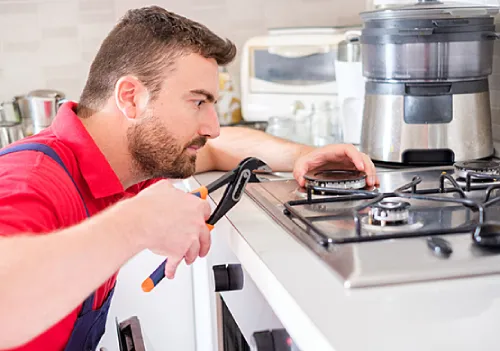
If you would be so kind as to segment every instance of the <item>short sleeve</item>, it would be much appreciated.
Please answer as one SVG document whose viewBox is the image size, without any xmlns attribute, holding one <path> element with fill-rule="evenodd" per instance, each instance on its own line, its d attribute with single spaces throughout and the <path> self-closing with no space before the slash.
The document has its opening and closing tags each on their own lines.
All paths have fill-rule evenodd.
<svg viewBox="0 0 500 351">
<path fill-rule="evenodd" d="M 10 178 L 8 179 L 0 179 L 2 185 L 0 189 L 0 236 L 8 236 L 23 233 L 41 233 L 53 231 L 57 229 L 59 225 L 53 202 L 48 198 L 47 194 L 41 192 L 29 184 L 16 182 L 15 179 Z"/>
</svg>

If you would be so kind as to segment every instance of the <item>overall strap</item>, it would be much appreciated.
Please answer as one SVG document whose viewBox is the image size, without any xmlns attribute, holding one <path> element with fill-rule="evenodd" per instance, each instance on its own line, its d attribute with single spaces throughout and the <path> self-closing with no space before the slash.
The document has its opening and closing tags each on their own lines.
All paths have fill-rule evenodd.
<svg viewBox="0 0 500 351">
<path fill-rule="evenodd" d="M 47 145 L 39 143 L 25 143 L 10 147 L 0 150 L 0 156 L 22 151 L 37 151 L 41 152 L 47 156 L 51 158 L 60 165 L 67 174 L 73 183 L 82 201 L 87 217 L 90 217 L 90 214 L 86 205 L 83 197 L 71 174 L 68 170 L 63 162 L 58 155 L 52 148 Z"/>
<path fill-rule="evenodd" d="M 79 315 L 83 315 L 93 310 L 94 301 L 95 295 L 95 291 L 94 291 L 85 300 L 82 305 L 82 307 Z"/>
<path fill-rule="evenodd" d="M 36 151 L 41 152 L 52 159 L 62 167 L 69 177 L 73 183 L 80 197 L 86 213 L 87 218 L 91 216 L 86 205 L 82 194 L 81 193 L 72 176 L 59 156 L 52 148 L 47 145 L 39 143 L 24 143 L 8 147 L 0 151 L 0 156 L 23 151 Z M 91 311 L 93 307 L 94 293 L 85 300 L 82 307 L 81 314 Z"/>
</svg>

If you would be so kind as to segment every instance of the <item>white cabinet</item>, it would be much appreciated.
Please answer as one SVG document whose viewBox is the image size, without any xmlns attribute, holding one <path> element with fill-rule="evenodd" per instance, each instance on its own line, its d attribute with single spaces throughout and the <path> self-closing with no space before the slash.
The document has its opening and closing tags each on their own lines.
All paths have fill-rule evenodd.
<svg viewBox="0 0 500 351">
<path fill-rule="evenodd" d="M 207 257 L 196 261 L 192 266 L 180 265 L 174 280 L 164 279 L 151 293 L 144 293 L 141 288 L 142 281 L 165 259 L 148 251 L 142 252 L 132 259 L 122 268 L 118 277 L 115 294 L 111 305 L 105 334 L 99 345 L 109 351 L 119 350 L 115 321 L 115 317 L 120 322 L 136 315 L 140 321 L 147 351 L 171 350 L 194 351 L 222 351 L 221 342 L 221 326 L 219 294 L 215 292 L 215 285 L 212 266 L 217 265 L 240 264 L 231 245 L 239 234 L 226 217 L 222 218 L 212 232 L 212 247 Z M 284 328 L 267 302 L 243 267 L 244 285 L 242 290 L 222 292 L 221 294 L 229 310 L 250 347 L 254 349 L 252 336 L 254 332 L 270 329 Z M 190 190 L 188 184 L 179 182 L 178 186 L 182 188 L 186 186 Z"/>
<path fill-rule="evenodd" d="M 144 293 L 141 288 L 142 281 L 165 259 L 148 251 L 143 251 L 132 259 L 121 269 L 118 278 L 115 292 L 107 320 L 106 333 L 101 340 L 100 347 L 104 347 L 109 351 L 119 350 L 115 322 L 115 316 L 119 322 L 136 315 L 140 321 L 145 342 L 148 351 L 178 350 L 189 351 L 196 351 L 193 297 L 192 270 L 183 263 L 179 267 L 174 280 L 164 279 L 151 293 Z"/>
</svg>

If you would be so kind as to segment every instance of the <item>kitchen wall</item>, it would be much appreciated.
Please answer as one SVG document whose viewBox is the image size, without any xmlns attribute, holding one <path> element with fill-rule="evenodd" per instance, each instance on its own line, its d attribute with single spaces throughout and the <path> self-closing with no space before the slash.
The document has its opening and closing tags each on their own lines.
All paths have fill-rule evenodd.
<svg viewBox="0 0 500 351">
<path fill-rule="evenodd" d="M 0 0 L 0 100 L 7 99 L 16 94 L 22 94 L 36 88 L 49 88 L 58 89 L 66 93 L 70 99 L 77 100 L 84 84 L 89 66 L 102 40 L 115 23 L 128 9 L 147 5 L 156 4 L 206 24 L 217 33 L 233 40 L 240 49 L 247 38 L 265 33 L 267 28 L 283 26 L 322 26 L 359 24 L 358 13 L 372 4 L 371 0 L 350 0 L 347 7 L 345 0 L 159 0 L 155 2 L 143 0 Z M 495 45 L 495 53 L 493 74 L 490 78 L 494 138 L 500 142 L 500 42 Z M 239 63 L 239 56 L 229 67 L 230 72 L 238 85 Z M 471 0 L 487 4 L 498 0 Z M 388 2 L 397 0 L 374 0 Z M 500 26 L 500 16 L 497 21 Z"/>
<path fill-rule="evenodd" d="M 102 40 L 115 23 L 128 9 L 154 4 L 158 5 L 203 23 L 220 35 L 228 37 L 235 42 L 240 49 L 247 38 L 265 33 L 267 28 L 285 26 L 323 26 L 355 24 L 359 23 L 358 13 L 365 8 L 365 0 L 350 0 L 347 7 L 344 0 L 159 0 L 155 1 L 135 0 L 0 0 L 0 99 L 9 98 L 15 94 L 21 94 L 37 88 L 49 88 L 58 89 L 66 93 L 70 99 L 77 99 L 84 84 L 89 66 Z M 235 79 L 238 78 L 239 57 L 229 68 Z"/>
</svg>

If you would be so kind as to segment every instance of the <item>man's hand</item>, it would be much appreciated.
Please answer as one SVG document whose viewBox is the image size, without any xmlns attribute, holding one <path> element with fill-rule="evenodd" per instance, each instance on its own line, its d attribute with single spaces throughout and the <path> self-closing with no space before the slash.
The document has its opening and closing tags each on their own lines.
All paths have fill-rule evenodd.
<svg viewBox="0 0 500 351">
<path fill-rule="evenodd" d="M 334 169 L 356 169 L 365 172 L 367 176 L 366 182 L 369 187 L 379 184 L 374 164 L 367 155 L 358 151 L 353 145 L 345 144 L 336 144 L 314 149 L 304 154 L 296 160 L 293 172 L 293 174 L 299 185 L 303 187 L 305 183 L 304 175 L 308 172 L 315 169 L 326 167 Z"/>
<path fill-rule="evenodd" d="M 184 259 L 187 265 L 193 263 L 197 257 L 205 257 L 210 249 L 210 232 L 206 225 L 206 221 L 211 216 L 211 209 L 208 202 L 176 188 L 167 180 L 162 180 L 143 190 L 135 197 L 121 202 L 121 207 L 126 207 L 121 213 L 116 215 L 126 223 L 131 222 L 128 226 L 136 226 L 135 236 L 129 240 L 137 242 L 142 249 L 147 248 L 157 254 L 169 257 L 164 271 L 167 278 L 172 279 L 180 262 Z M 130 210 L 133 214 L 126 214 L 125 210 Z"/>
</svg>

